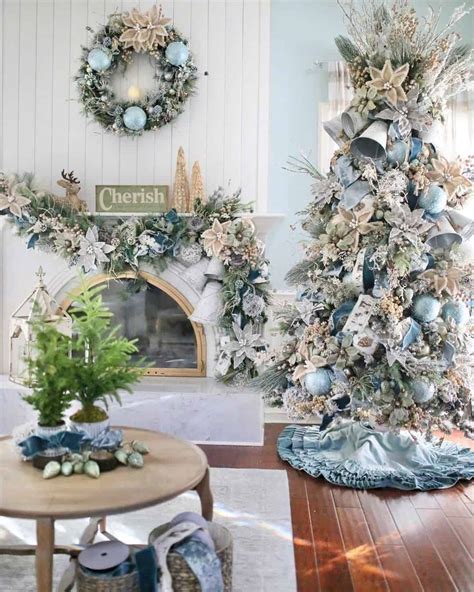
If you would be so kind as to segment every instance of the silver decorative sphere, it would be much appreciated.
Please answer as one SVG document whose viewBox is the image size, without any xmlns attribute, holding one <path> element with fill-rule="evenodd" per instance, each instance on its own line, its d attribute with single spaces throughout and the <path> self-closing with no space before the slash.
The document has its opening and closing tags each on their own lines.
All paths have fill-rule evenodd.
<svg viewBox="0 0 474 592">
<path fill-rule="evenodd" d="M 443 307 L 441 313 L 442 318 L 446 321 L 453 320 L 456 325 L 462 325 L 466 324 L 469 318 L 469 314 L 468 310 L 466 306 L 463 302 L 459 301 L 448 301 Z"/>
<path fill-rule="evenodd" d="M 413 301 L 413 312 L 412 316 L 417 320 L 421 322 L 430 322 L 438 317 L 441 307 L 440 302 L 435 298 L 429 294 L 422 294 L 416 296 Z"/>
<path fill-rule="evenodd" d="M 305 375 L 304 381 L 307 391 L 313 396 L 318 396 L 328 394 L 331 388 L 331 377 L 330 373 L 327 369 L 323 368 L 319 368 L 314 371 Z"/>
<path fill-rule="evenodd" d="M 185 245 L 181 246 L 178 254 L 177 259 L 182 263 L 187 266 L 192 265 L 198 263 L 201 259 L 203 255 L 202 247 L 197 243 L 192 243 Z"/>
<path fill-rule="evenodd" d="M 93 70 L 98 72 L 102 72 L 108 69 L 112 62 L 112 54 L 108 49 L 104 48 L 93 48 L 88 54 L 87 61 L 90 66 Z"/>
<path fill-rule="evenodd" d="M 129 129 L 134 131 L 138 131 L 142 130 L 145 126 L 147 118 L 145 111 L 141 107 L 135 106 L 131 106 L 126 109 L 123 116 L 123 121 L 125 126 Z"/>
<path fill-rule="evenodd" d="M 185 64 L 189 56 L 189 49 L 184 43 L 179 41 L 175 41 L 168 45 L 165 52 L 166 58 L 168 62 L 175 66 L 181 66 Z"/>
<path fill-rule="evenodd" d="M 427 380 L 423 379 L 412 379 L 410 382 L 410 388 L 412 392 L 412 396 L 415 403 L 420 404 L 426 403 L 430 401 L 433 397 L 435 392 L 435 387 L 433 383 Z"/>
<path fill-rule="evenodd" d="M 445 208 L 447 204 L 447 195 L 445 191 L 442 187 L 435 185 L 431 185 L 427 192 L 421 193 L 418 199 L 418 207 L 425 209 L 427 213 L 434 215 L 441 213 Z"/>
</svg>

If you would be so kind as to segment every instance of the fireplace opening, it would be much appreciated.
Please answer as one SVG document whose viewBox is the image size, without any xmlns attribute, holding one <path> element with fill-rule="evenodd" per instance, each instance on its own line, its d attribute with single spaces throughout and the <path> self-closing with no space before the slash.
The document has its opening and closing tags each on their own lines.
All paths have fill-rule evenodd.
<svg viewBox="0 0 474 592">
<path fill-rule="evenodd" d="M 96 276 L 89 282 L 93 285 L 106 284 L 105 289 L 101 292 L 103 300 L 113 314 L 112 321 L 114 325 L 118 325 L 120 334 L 130 339 L 137 339 L 136 345 L 138 349 L 135 360 L 143 356 L 153 365 L 145 371 L 147 375 L 178 376 L 204 376 L 206 372 L 205 363 L 206 357 L 205 338 L 202 325 L 189 320 L 188 316 L 192 314 L 193 308 L 187 299 L 169 283 L 149 273 L 141 272 L 138 278 L 133 272 L 125 272 L 116 276 Z M 73 298 L 64 304 L 65 308 L 71 307 L 73 303 Z"/>
</svg>

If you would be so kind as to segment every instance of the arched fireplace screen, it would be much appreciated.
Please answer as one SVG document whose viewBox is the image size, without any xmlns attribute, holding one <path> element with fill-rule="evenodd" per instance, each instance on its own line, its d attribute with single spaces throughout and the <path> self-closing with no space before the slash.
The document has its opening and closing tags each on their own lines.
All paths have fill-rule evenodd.
<svg viewBox="0 0 474 592">
<path fill-rule="evenodd" d="M 91 285 L 106 284 L 101 297 L 113 314 L 113 322 L 120 326 L 120 333 L 130 339 L 137 339 L 138 352 L 136 358 L 145 356 L 152 365 L 145 373 L 149 375 L 172 376 L 204 376 L 206 371 L 205 365 L 206 357 L 205 337 L 202 325 L 189 320 L 188 317 L 194 309 L 187 299 L 169 283 L 149 273 L 140 272 L 138 278 L 134 272 L 124 272 L 115 276 L 99 275 L 89 280 Z M 73 298 L 62 304 L 66 310 L 73 304 Z"/>
</svg>

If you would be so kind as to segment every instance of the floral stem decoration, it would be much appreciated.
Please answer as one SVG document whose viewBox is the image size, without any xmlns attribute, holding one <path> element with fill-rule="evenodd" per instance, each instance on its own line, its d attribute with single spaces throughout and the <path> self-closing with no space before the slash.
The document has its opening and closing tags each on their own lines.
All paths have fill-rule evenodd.
<svg viewBox="0 0 474 592">
<path fill-rule="evenodd" d="M 339 118 L 345 138 L 332 158 L 330 171 L 325 177 L 304 158 L 292 167 L 313 177 L 312 201 L 303 214 L 302 228 L 309 233 L 303 260 L 287 273 L 287 281 L 297 289 L 300 301 L 277 312 L 285 345 L 268 356 L 267 369 L 257 380 L 271 403 L 285 407 L 291 417 L 308 419 L 319 413 L 387 426 L 394 431 L 405 429 L 431 434 L 435 429 L 448 433 L 455 427 L 463 428 L 467 434 L 474 435 L 473 426 L 466 423 L 465 412 L 470 404 L 472 353 L 469 307 L 474 289 L 473 268 L 464 244 L 474 235 L 474 222 L 458 211 L 472 191 L 472 175 L 464 170 L 460 161 L 450 162 L 436 149 L 434 131 L 443 121 L 446 100 L 472 86 L 473 51 L 458 44 L 459 36 L 452 31 L 456 23 L 470 11 L 461 7 L 455 10 L 444 28 L 439 29 L 440 15 L 432 11 L 421 21 L 406 0 L 395 0 L 390 7 L 380 0 L 341 0 L 350 35 L 335 40 L 348 66 L 356 97 Z"/>
<path fill-rule="evenodd" d="M 133 136 L 141 135 L 144 131 L 155 130 L 171 122 L 183 111 L 186 102 L 193 92 L 197 71 L 186 40 L 171 24 L 171 19 L 164 17 L 161 7 L 155 5 L 144 13 L 135 7 L 131 12 L 111 14 L 104 26 L 94 33 L 90 43 L 83 51 L 80 68 L 76 78 L 81 102 L 86 115 L 90 115 L 107 130 L 117 134 Z M 111 78 L 131 63 L 134 53 L 148 54 L 155 70 L 156 87 L 141 91 L 134 87 L 129 90 L 129 100 L 120 101 L 116 98 L 111 86 Z"/>
<path fill-rule="evenodd" d="M 369 70 L 372 80 L 368 83 L 370 87 L 376 90 L 378 94 L 388 100 L 391 104 L 396 105 L 399 100 L 406 101 L 407 96 L 402 86 L 409 72 L 409 64 L 405 64 L 394 71 L 390 60 L 386 60 L 384 67 L 380 70 L 374 67 L 370 67 Z"/>
<path fill-rule="evenodd" d="M 221 346 L 218 377 L 224 381 L 246 380 L 257 375 L 257 359 L 266 346 L 261 336 L 267 317 L 267 306 L 269 302 L 269 272 L 263 244 L 256 236 L 256 230 L 251 220 L 245 217 L 250 208 L 240 200 L 240 191 L 228 196 L 221 187 L 205 200 L 195 199 L 193 212 L 180 215 L 173 209 L 165 214 L 137 218 L 109 220 L 77 209 L 75 202 L 57 197 L 36 187 L 32 175 L 26 174 L 21 177 L 14 175 L 8 177 L 0 176 L 0 213 L 15 226 L 20 236 L 26 239 L 29 248 L 37 248 L 60 255 L 72 266 L 80 266 L 85 273 L 94 273 L 99 269 L 112 276 L 131 269 L 138 273 L 142 268 L 153 268 L 160 274 L 171 262 L 191 269 L 195 265 L 201 275 L 205 274 L 206 267 L 217 260 L 220 272 L 218 280 L 209 280 L 208 285 L 218 288 L 219 310 L 211 310 L 212 318 L 208 322 L 220 327 L 225 337 Z M 224 345 L 237 341 L 242 344 L 243 349 L 235 350 Z M 202 293 L 196 309 L 205 301 L 206 286 Z"/>
</svg>

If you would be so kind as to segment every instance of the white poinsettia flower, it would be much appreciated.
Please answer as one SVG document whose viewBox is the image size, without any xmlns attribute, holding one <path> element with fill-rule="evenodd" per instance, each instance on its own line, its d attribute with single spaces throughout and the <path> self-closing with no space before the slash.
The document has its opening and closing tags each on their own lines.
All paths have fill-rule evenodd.
<svg viewBox="0 0 474 592">
<path fill-rule="evenodd" d="M 107 254 L 114 250 L 116 248 L 102 241 L 99 241 L 98 228 L 95 226 L 88 229 L 85 236 L 80 238 L 79 264 L 82 265 L 86 273 L 101 264 L 109 261 Z"/>
<path fill-rule="evenodd" d="M 227 245 L 229 222 L 221 223 L 219 220 L 215 219 L 211 228 L 207 229 L 202 235 L 204 249 L 205 249 L 208 255 L 213 255 L 218 257 L 222 250 Z"/>
<path fill-rule="evenodd" d="M 0 193 L 0 211 L 7 210 L 12 214 L 18 217 L 22 217 L 22 208 L 31 203 L 31 200 L 24 196 L 23 193 L 27 188 L 26 183 L 17 183 L 9 187 L 2 193 Z"/>
<path fill-rule="evenodd" d="M 393 204 L 391 211 L 385 213 L 385 218 L 392 228 L 389 239 L 390 241 L 401 240 L 406 240 L 415 245 L 419 241 L 419 237 L 427 233 L 434 224 L 424 219 L 424 210 L 420 208 L 412 211 L 407 204 Z"/>
<path fill-rule="evenodd" d="M 248 323 L 242 330 L 238 324 L 239 323 L 233 322 L 233 328 L 234 334 L 236 339 L 224 346 L 224 351 L 232 358 L 234 370 L 239 367 L 239 366 L 245 359 L 256 360 L 258 352 L 255 350 L 258 348 L 264 347 L 266 344 L 264 340 L 260 334 L 253 331 L 254 328 L 252 323 Z"/>
</svg>

